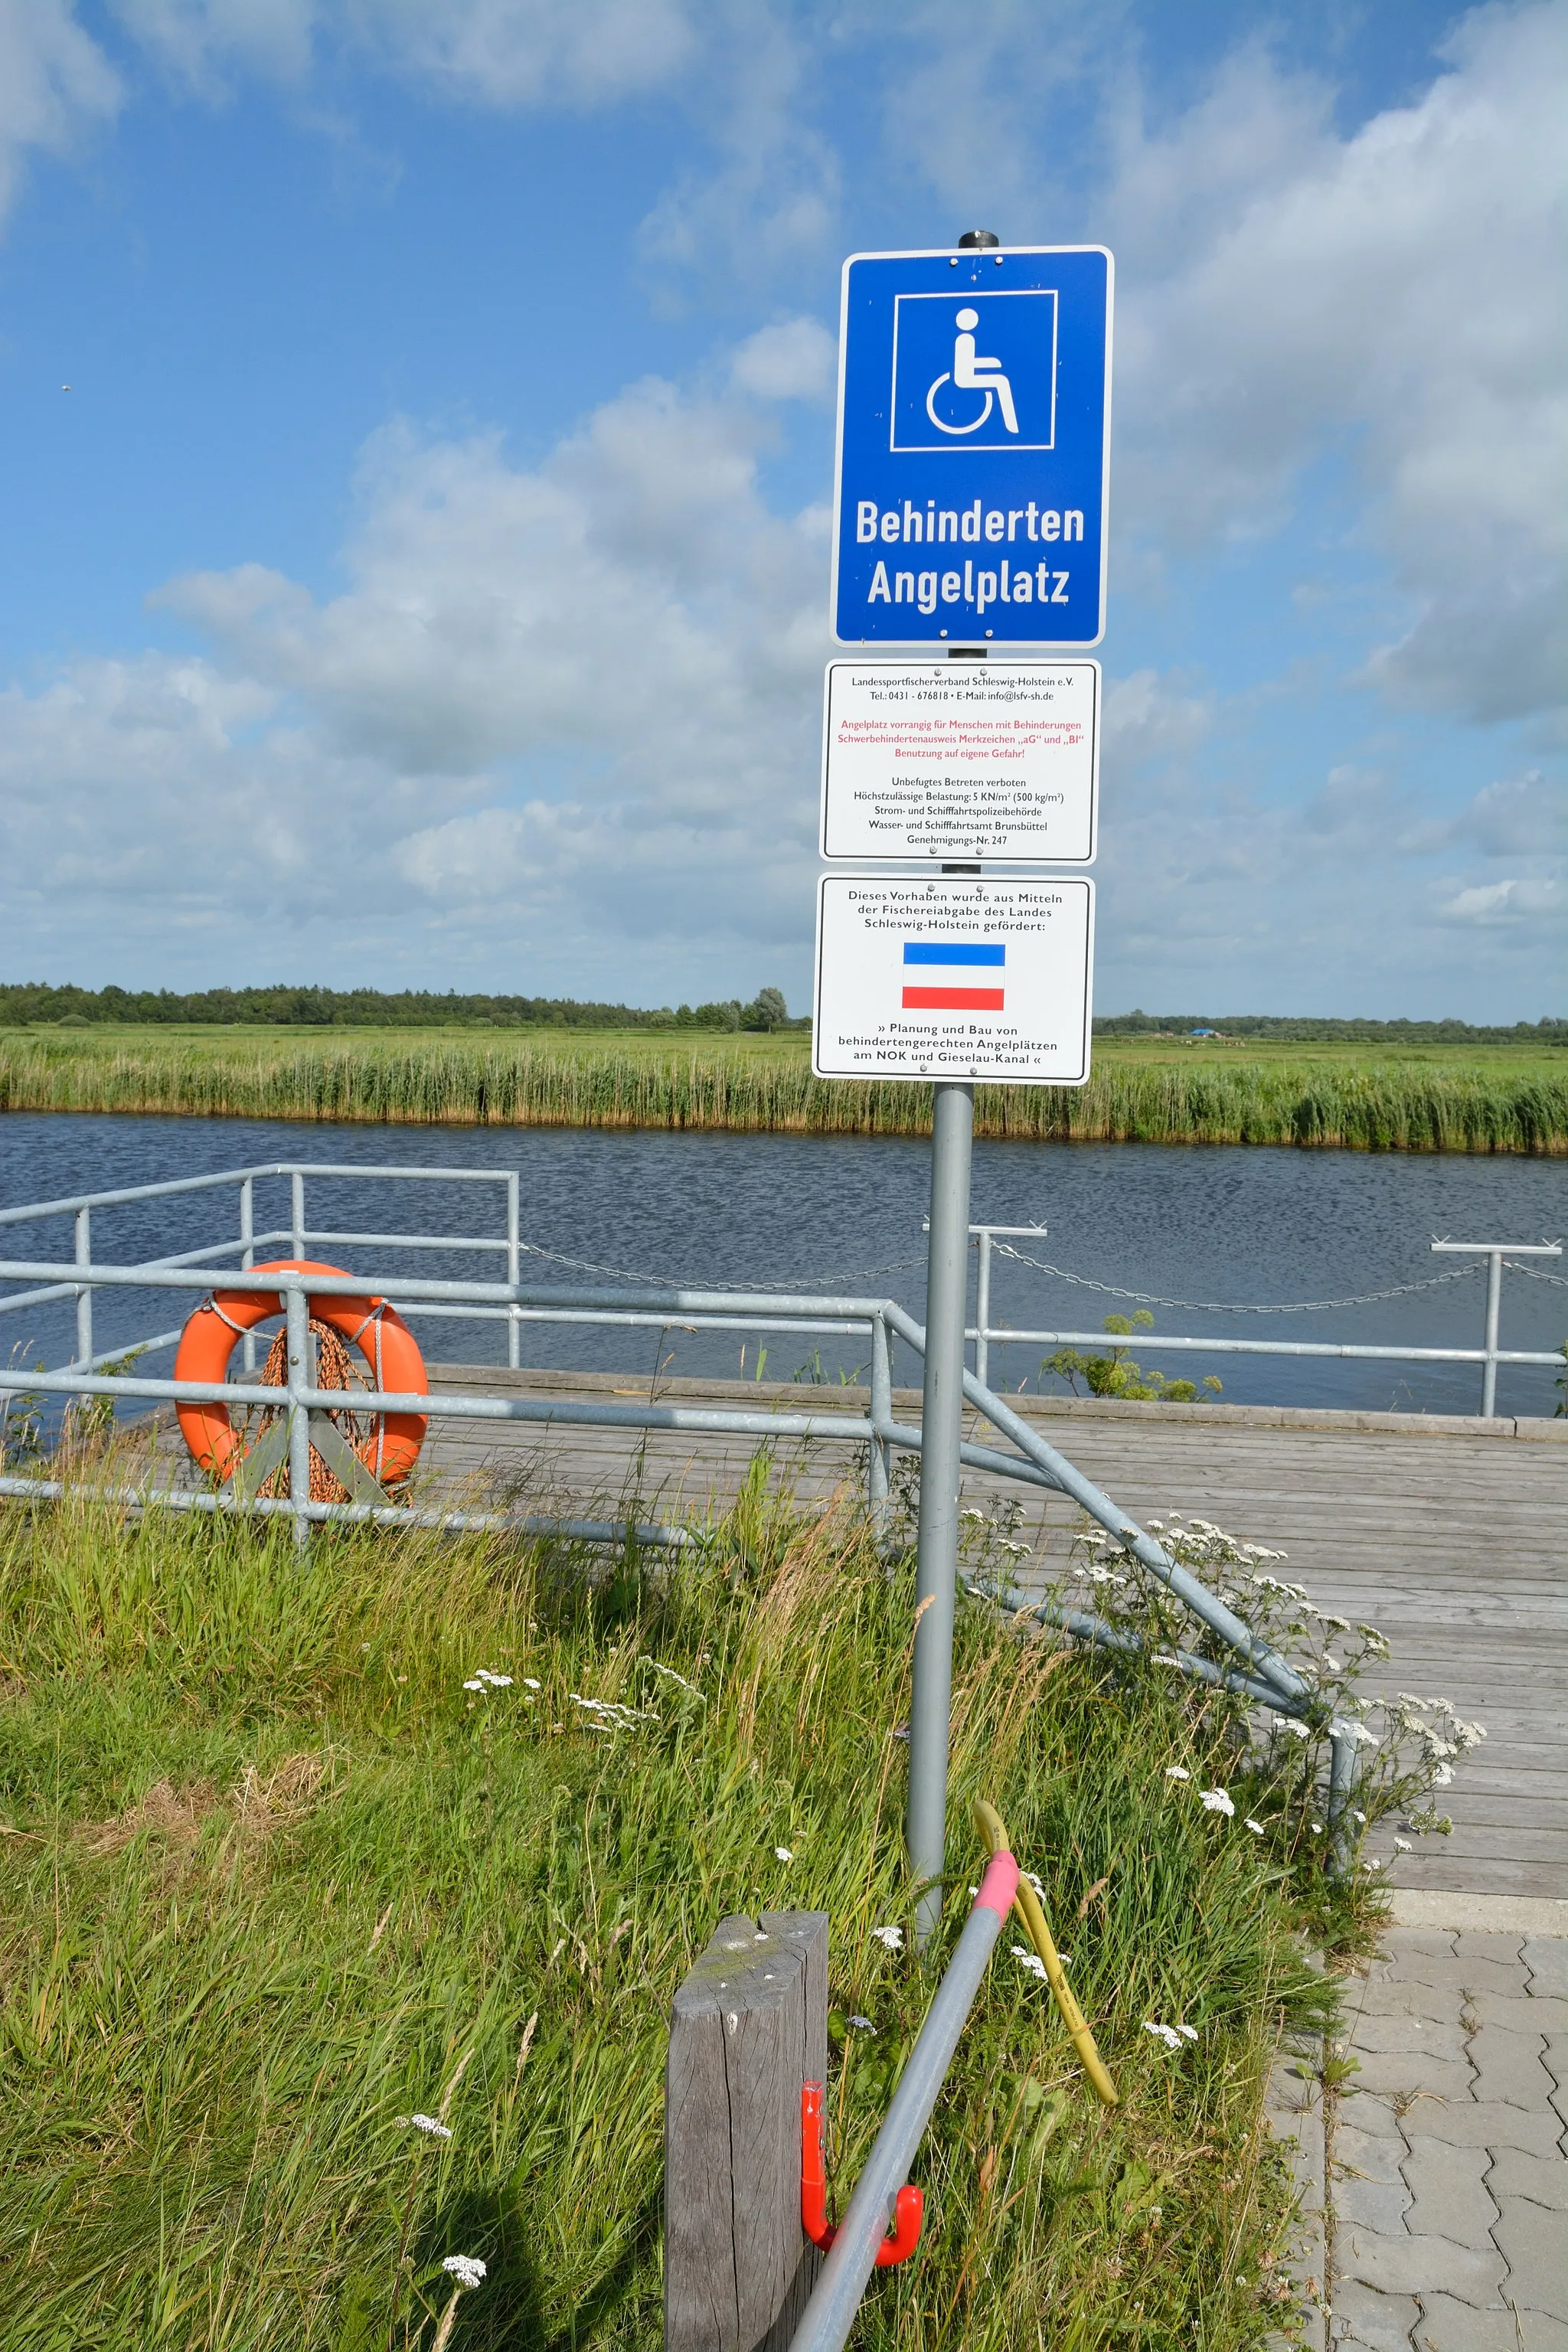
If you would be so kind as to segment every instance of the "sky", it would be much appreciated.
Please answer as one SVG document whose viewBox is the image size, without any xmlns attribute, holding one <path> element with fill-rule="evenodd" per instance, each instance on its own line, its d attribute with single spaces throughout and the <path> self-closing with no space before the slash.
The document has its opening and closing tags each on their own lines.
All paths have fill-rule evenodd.
<svg viewBox="0 0 1568 2352">
<path fill-rule="evenodd" d="M 1455 9 L 1409 1 L 994 0 L 984 11 L 897 0 L 0 0 L 0 978 L 184 989 L 279 980 L 694 1003 L 778 984 L 796 1010 L 809 999 L 840 262 L 851 251 L 943 246 L 977 226 L 1016 244 L 1103 242 L 1118 263 L 1096 1008 L 1525 1020 L 1568 1012 L 1563 911 L 1568 374 L 1562 236 L 1568 160 L 1568 0 Z"/>
</svg>

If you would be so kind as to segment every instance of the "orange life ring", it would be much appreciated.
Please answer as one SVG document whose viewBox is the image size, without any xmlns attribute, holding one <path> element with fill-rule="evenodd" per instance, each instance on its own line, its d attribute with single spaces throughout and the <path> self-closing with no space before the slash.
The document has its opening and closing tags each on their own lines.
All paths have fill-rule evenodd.
<svg viewBox="0 0 1568 2352">
<path fill-rule="evenodd" d="M 335 1330 L 364 1357 L 375 1388 L 405 1395 L 429 1392 L 424 1363 L 412 1332 L 392 1307 L 377 1297 L 311 1296 L 309 1315 Z M 193 1313 L 183 1330 L 174 1365 L 174 1380 L 222 1383 L 237 1338 L 259 1323 L 284 1311 L 284 1301 L 279 1294 L 219 1290 Z M 237 1466 L 238 1446 L 227 1406 L 218 1403 L 178 1402 L 177 1416 L 184 1440 L 198 1466 L 225 1481 Z M 414 1468 L 428 1424 L 424 1416 L 391 1412 L 380 1418 L 374 1457 L 367 1465 L 384 1486 L 405 1480 Z M 309 1261 L 273 1261 L 253 1269 L 258 1273 L 290 1271 L 315 1276 L 342 1276 L 347 1270 Z"/>
</svg>

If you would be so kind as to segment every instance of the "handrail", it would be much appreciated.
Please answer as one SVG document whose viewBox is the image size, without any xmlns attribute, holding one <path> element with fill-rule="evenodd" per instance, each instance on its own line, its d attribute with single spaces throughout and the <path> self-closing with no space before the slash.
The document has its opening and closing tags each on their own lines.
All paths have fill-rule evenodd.
<svg viewBox="0 0 1568 2352">
<path fill-rule="evenodd" d="M 1012 1853 L 1003 1850 L 992 1857 L 951 1960 L 938 1987 L 803 2316 L 791 2340 L 790 2352 L 841 2352 L 854 2323 L 863 2293 L 896 2210 L 897 2196 L 924 2134 L 994 1945 L 1016 1893 L 1020 1869 Z"/>
</svg>

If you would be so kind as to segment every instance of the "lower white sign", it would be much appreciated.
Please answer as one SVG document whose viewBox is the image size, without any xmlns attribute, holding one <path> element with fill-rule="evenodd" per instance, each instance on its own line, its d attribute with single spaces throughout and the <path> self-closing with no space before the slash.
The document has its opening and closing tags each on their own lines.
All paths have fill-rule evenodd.
<svg viewBox="0 0 1568 2352">
<path fill-rule="evenodd" d="M 1096 853 L 1100 665 L 1090 658 L 1031 658 L 906 662 L 834 661 L 826 670 L 820 845 L 825 857 L 861 861 L 971 859 L 1089 864 Z"/>
<path fill-rule="evenodd" d="M 1064 1085 L 1083 1084 L 1089 1076 L 1095 886 L 1082 878 L 906 878 L 858 874 L 826 876 L 819 880 L 812 1068 L 818 1076 L 968 1079 Z"/>
</svg>

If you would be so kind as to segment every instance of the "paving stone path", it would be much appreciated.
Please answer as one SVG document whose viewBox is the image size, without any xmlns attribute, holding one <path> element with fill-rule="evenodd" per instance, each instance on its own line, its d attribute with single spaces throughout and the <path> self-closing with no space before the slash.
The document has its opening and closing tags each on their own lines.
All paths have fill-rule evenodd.
<svg viewBox="0 0 1568 2352">
<path fill-rule="evenodd" d="M 1568 1938 L 1396 1927 L 1384 1937 L 1384 1954 L 1347 1987 L 1344 2052 L 1359 2063 L 1329 2107 L 1331 2336 L 1338 2346 L 1374 2352 L 1568 2352 Z"/>
</svg>

